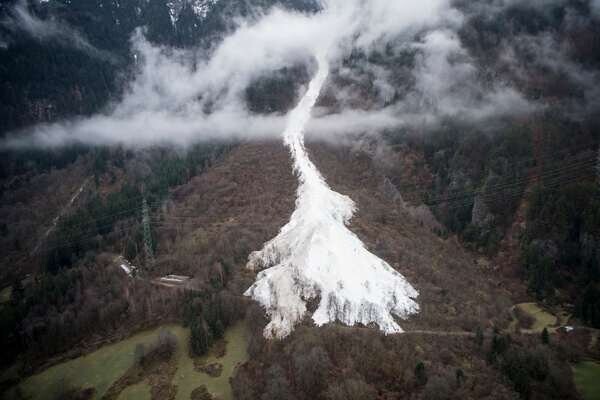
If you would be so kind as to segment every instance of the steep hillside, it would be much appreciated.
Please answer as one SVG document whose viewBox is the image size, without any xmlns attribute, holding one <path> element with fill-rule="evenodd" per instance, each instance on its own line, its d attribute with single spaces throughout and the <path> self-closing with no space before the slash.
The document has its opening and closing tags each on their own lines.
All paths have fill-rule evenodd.
<svg viewBox="0 0 600 400">
<path fill-rule="evenodd" d="M 230 326 L 244 326 L 249 358 L 231 378 L 234 398 L 263 400 L 422 399 L 579 399 L 571 366 L 600 354 L 600 111 L 600 2 L 596 0 L 511 1 L 265 0 L 9 0 L 0 3 L 0 344 L 0 393 L 42 369 L 144 329 L 170 323 L 181 324 L 193 368 L 217 373 L 218 365 L 199 365 L 211 348 L 225 352 L 223 337 Z"/>
<path fill-rule="evenodd" d="M 476 326 L 503 326 L 508 320 L 509 307 L 523 295 L 518 284 L 503 281 L 502 277 L 491 270 L 487 263 L 466 251 L 454 237 L 443 239 L 410 215 L 409 211 L 385 194 L 383 175 L 367 154 L 313 142 L 309 148 L 315 162 L 335 190 L 348 195 L 357 202 L 358 212 L 350 226 L 374 253 L 388 262 L 419 288 L 422 311 L 406 323 L 407 327 L 418 329 L 474 330 Z M 296 185 L 286 149 L 278 143 L 240 145 L 210 170 L 173 191 L 164 210 L 157 215 L 157 274 L 175 273 L 196 275 L 218 271 L 217 263 L 226 264 L 232 274 L 248 277 L 251 273 L 244 270 L 248 254 L 258 249 L 284 225 L 293 211 Z"/>
<path fill-rule="evenodd" d="M 241 296 L 254 280 L 254 273 L 246 269 L 248 255 L 277 233 L 293 212 L 297 181 L 292 172 L 288 151 L 278 142 L 240 144 L 215 161 L 213 165 L 184 183 L 173 187 L 158 208 L 151 211 L 156 260 L 153 265 L 145 265 L 143 256 L 135 259 L 143 274 L 133 280 L 121 271 L 115 259 L 126 245 L 129 235 L 114 233 L 100 255 L 89 254 L 71 268 L 59 270 L 54 276 L 36 273 L 37 279 L 25 284 L 25 300 L 29 305 L 16 333 L 27 337 L 29 361 L 35 366 L 52 354 L 43 349 L 59 350 L 80 343 L 75 348 L 81 352 L 100 331 L 88 331 L 95 306 L 103 309 L 98 320 L 104 328 L 100 337 L 127 334 L 157 321 L 186 317 L 189 301 L 177 289 L 157 288 L 152 279 L 168 274 L 188 275 L 192 278 L 189 288 L 202 294 L 202 310 L 217 302 L 221 320 L 230 321 L 247 314 L 254 333 L 250 341 L 252 360 L 242 368 L 234 383 L 238 398 L 260 398 L 263 392 L 275 397 L 273 385 L 295 379 L 289 390 L 301 397 L 310 395 L 335 396 L 325 391 L 329 381 L 333 385 L 329 391 L 371 393 L 392 397 L 412 393 L 420 397 L 439 391 L 452 393 L 463 398 L 477 398 L 494 393 L 497 398 L 513 398 L 512 386 L 504 382 L 502 364 L 488 363 L 505 350 L 516 357 L 528 347 L 537 348 L 538 337 L 514 337 L 508 348 L 496 349 L 497 341 L 505 340 L 500 333 L 510 325 L 512 305 L 527 299 L 523 285 L 516 280 L 507 280 L 490 266 L 487 260 L 464 249 L 454 236 L 443 238 L 420 219 L 410 205 L 403 206 L 389 188 L 389 168 L 385 168 L 366 151 L 313 141 L 309 143 L 309 154 L 334 190 L 350 196 L 357 204 L 359 210 L 349 226 L 369 248 L 407 278 L 419 292 L 420 313 L 401 323 L 407 334 L 387 337 L 371 329 L 345 328 L 335 324 L 317 328 L 307 319 L 290 338 L 280 342 L 266 342 L 261 334 L 266 322 L 262 309 Z M 545 379 L 531 383 L 544 393 L 550 385 L 557 385 L 556 394 L 568 399 L 571 381 L 568 373 L 558 381 Z M 565 374 L 555 352 L 540 348 L 526 357 L 541 357 L 552 364 L 552 374 Z M 57 322 L 66 311 L 71 315 L 72 329 Z M 414 368 L 423 363 L 428 378 L 421 377 Z M 306 367 L 322 364 L 312 376 Z M 108 180 L 101 178 L 99 188 L 107 187 Z M 104 302 L 90 301 L 102 293 Z M 54 286 L 54 296 L 43 294 Z"/>
<path fill-rule="evenodd" d="M 132 38 L 137 30 L 143 31 L 149 41 L 156 44 L 197 49 L 199 53 L 205 52 L 235 27 L 235 18 L 244 17 L 251 20 L 273 5 L 305 12 L 316 11 L 316 3 L 311 0 L 266 0 L 252 3 L 228 0 L 188 0 L 158 1 L 134 0 L 123 2 L 111 0 L 73 2 L 60 0 L 32 1 L 10 0 L 0 3 L 0 55 L 3 61 L 0 67 L 1 80 L 0 87 L 0 136 L 4 136 L 7 132 L 20 129 L 37 122 L 51 122 L 67 117 L 89 115 L 111 107 L 110 101 L 120 98 L 128 81 L 136 69 L 136 57 L 132 52 Z"/>
</svg>

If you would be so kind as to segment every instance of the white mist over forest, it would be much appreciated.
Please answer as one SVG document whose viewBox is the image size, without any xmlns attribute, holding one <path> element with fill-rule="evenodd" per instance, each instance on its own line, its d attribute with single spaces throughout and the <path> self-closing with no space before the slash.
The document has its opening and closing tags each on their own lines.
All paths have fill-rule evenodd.
<svg viewBox="0 0 600 400">
<path fill-rule="evenodd" d="M 354 71 L 343 66 L 343 62 L 357 52 L 368 54 L 378 51 L 417 52 L 416 62 L 411 72 L 414 90 L 392 103 L 368 108 L 344 107 L 335 111 L 320 109 L 308 129 L 317 137 L 332 139 L 341 135 L 378 132 L 385 129 L 432 124 L 445 116 L 456 116 L 473 121 L 481 121 L 491 117 L 527 113 L 537 109 L 514 88 L 504 83 L 482 84 L 478 78 L 479 71 L 456 33 L 464 22 L 464 15 L 447 0 L 429 0 L 417 2 L 361 1 L 327 0 L 321 6 L 329 12 L 302 13 L 276 7 L 257 17 L 235 20 L 237 28 L 207 52 L 196 49 L 183 50 L 154 45 L 146 40 L 142 27 L 131 37 L 131 50 L 136 61 L 134 77 L 120 99 L 108 105 L 103 113 L 31 127 L 8 137 L 2 147 L 54 147 L 78 143 L 135 147 L 162 144 L 185 145 L 215 139 L 258 139 L 279 137 L 285 126 L 285 116 L 279 113 L 261 114 L 250 112 L 244 101 L 244 92 L 252 82 L 286 67 L 301 65 L 313 70 L 316 46 L 328 48 L 328 59 L 334 73 L 352 75 Z M 49 38 L 71 28 L 56 28 L 56 20 L 48 25 L 25 15 L 25 9 L 18 9 L 21 20 L 35 21 L 35 33 Z M 393 89 L 389 81 L 389 71 L 372 67 L 366 62 L 361 68 L 369 69 L 375 76 L 374 82 L 383 96 Z M 339 93 L 340 100 L 349 93 Z M 42 34 L 45 25 L 51 30 Z"/>
</svg>

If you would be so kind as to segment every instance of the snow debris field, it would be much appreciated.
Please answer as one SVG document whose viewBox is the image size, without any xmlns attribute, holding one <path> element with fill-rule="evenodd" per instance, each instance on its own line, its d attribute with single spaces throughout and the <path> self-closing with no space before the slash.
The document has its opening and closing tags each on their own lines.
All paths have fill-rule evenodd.
<svg viewBox="0 0 600 400">
<path fill-rule="evenodd" d="M 396 271 L 387 263 L 368 251 L 358 237 L 346 227 L 356 209 L 354 202 L 348 197 L 332 190 L 309 158 L 304 145 L 304 130 L 316 101 L 329 73 L 329 66 L 325 54 L 317 54 L 318 71 L 310 83 L 307 92 L 290 115 L 284 135 L 285 144 L 290 150 L 299 184 L 296 208 L 289 221 L 275 238 L 265 244 L 261 251 L 253 252 L 249 258 L 248 268 L 260 270 L 255 283 L 244 293 L 263 305 L 270 320 L 264 331 L 266 338 L 285 338 L 307 314 L 307 300 L 319 299 L 318 307 L 311 318 L 318 327 L 336 320 L 347 325 L 376 323 L 384 333 L 401 333 L 402 329 L 393 317 L 405 318 L 419 311 L 419 306 L 414 300 L 419 294 L 401 274 Z"/>
</svg>

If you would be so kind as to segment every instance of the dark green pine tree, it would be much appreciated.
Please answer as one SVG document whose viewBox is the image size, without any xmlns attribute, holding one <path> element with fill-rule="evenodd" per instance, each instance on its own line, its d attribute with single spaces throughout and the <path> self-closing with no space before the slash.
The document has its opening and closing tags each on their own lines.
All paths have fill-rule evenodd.
<svg viewBox="0 0 600 400">
<path fill-rule="evenodd" d="M 428 381 L 427 374 L 425 366 L 423 362 L 418 362 L 415 367 L 415 369 L 414 373 L 417 384 L 421 386 L 425 385 Z"/>
<path fill-rule="evenodd" d="M 190 327 L 191 331 L 190 340 L 190 344 L 192 351 L 194 355 L 199 356 L 205 355 L 208 351 L 212 342 L 212 338 L 208 329 L 206 322 L 201 318 L 194 318 Z"/>
<path fill-rule="evenodd" d="M 180 46 L 191 46 L 198 45 L 198 29 L 200 22 L 193 9 L 190 4 L 186 3 L 180 13 L 176 26 L 177 44 Z"/>
<path fill-rule="evenodd" d="M 168 44 L 173 43 L 175 34 L 174 27 L 172 23 L 167 5 L 162 1 L 150 1 L 146 9 L 144 19 L 147 23 L 148 28 L 147 37 L 150 41 L 161 43 L 166 43 Z"/>
<path fill-rule="evenodd" d="M 542 332 L 541 335 L 541 339 L 543 344 L 549 344 L 550 340 L 548 329 L 545 327 Z"/>
<path fill-rule="evenodd" d="M 220 319 L 217 319 L 214 325 L 213 330 L 213 334 L 216 339 L 219 339 L 223 337 L 225 329 Z"/>
</svg>

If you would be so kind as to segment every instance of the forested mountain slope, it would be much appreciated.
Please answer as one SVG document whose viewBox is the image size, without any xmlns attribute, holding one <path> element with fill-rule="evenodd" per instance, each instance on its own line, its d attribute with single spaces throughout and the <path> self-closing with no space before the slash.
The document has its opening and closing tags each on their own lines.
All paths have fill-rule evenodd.
<svg viewBox="0 0 600 400">
<path fill-rule="evenodd" d="M 75 115 L 89 115 L 108 106 L 109 101 L 119 98 L 126 82 L 135 69 L 135 54 L 132 54 L 130 40 L 136 29 L 143 29 L 147 39 L 154 43 L 178 47 L 192 46 L 206 48 L 233 28 L 235 17 L 258 15 L 273 4 L 308 12 L 317 8 L 312 0 L 302 0 L 249 2 L 232 0 L 205 1 L 199 0 L 150 1 L 146 0 L 115 1 L 111 0 L 60 1 L 56 0 L 26 2 L 15 0 L 0 3 L 0 53 L 3 61 L 0 67 L 0 118 L 2 122 L 0 134 L 38 122 L 48 122 Z"/>
<path fill-rule="evenodd" d="M 406 335 L 384 335 L 372 326 L 347 327 L 336 323 L 317 328 L 307 317 L 285 341 L 267 341 L 261 332 L 268 322 L 261 307 L 243 295 L 257 277 L 247 268 L 248 256 L 279 233 L 294 211 L 298 180 L 278 132 L 255 136 L 245 131 L 282 129 L 288 111 L 297 104 L 315 71 L 315 60 L 291 57 L 273 70 L 248 73 L 247 81 L 231 75 L 245 120 L 229 109 L 227 91 L 198 73 L 239 26 L 251 27 L 264 16 L 292 15 L 287 22 L 318 14 L 323 4 L 307 0 L 263 1 L 212 0 L 48 1 L 0 2 L 0 136 L 14 139 L 22 145 L 0 148 L 0 327 L 1 367 L 13 366 L 19 380 L 64 358 L 91 351 L 101 344 L 165 322 L 179 322 L 190 328 L 192 353 L 202 354 L 235 322 L 244 319 L 249 328 L 249 358 L 231 382 L 237 399 L 481 399 L 577 399 L 570 363 L 599 356 L 600 300 L 600 57 L 600 3 L 586 0 L 555 0 L 550 2 L 497 0 L 436 2 L 450 7 L 445 19 L 377 44 L 352 48 L 331 69 L 307 129 L 307 153 L 332 189 L 354 200 L 358 208 L 348 227 L 371 252 L 404 276 L 418 292 L 419 312 L 401 323 Z M 166 116 L 211 115 L 226 110 L 218 121 L 241 134 L 203 137 L 202 119 L 190 119 L 192 128 L 175 119 L 157 125 L 172 133 L 150 142 L 139 125 L 112 125 L 98 138 L 76 137 L 80 121 L 128 121 L 118 110 L 125 103 L 143 109 L 146 101 L 164 105 Z M 534 302 L 560 318 L 543 337 L 515 304 Z M 168 85 L 184 91 L 205 78 L 207 90 L 165 105 L 157 100 L 171 99 Z M 50 130 L 57 125 L 77 140 L 44 142 L 30 132 Z M 159 278 L 172 274 L 190 277 L 184 289 L 165 285 Z M 235 59 L 241 66 L 254 65 L 257 48 L 250 46 Z M 177 141 L 177 126 L 196 139 Z M 143 114 L 151 128 L 158 108 Z M 318 298 L 306 302 L 310 314 L 318 304 Z M 0 392 L 18 382 L 4 379 Z M 264 29 L 282 42 L 278 30 Z"/>
</svg>

